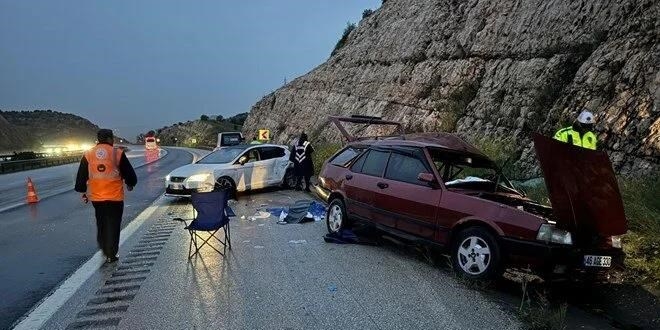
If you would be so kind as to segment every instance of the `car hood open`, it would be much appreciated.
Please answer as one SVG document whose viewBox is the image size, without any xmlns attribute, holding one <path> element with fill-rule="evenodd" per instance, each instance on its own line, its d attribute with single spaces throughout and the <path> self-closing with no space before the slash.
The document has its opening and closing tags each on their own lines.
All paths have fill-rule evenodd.
<svg viewBox="0 0 660 330">
<path fill-rule="evenodd" d="M 595 234 L 602 237 L 624 234 L 627 230 L 627 222 L 624 212 L 623 204 L 616 178 L 609 159 L 606 153 L 573 146 L 535 133 L 533 138 L 537 155 L 542 169 L 558 227 L 574 232 L 591 236 Z"/>
</svg>

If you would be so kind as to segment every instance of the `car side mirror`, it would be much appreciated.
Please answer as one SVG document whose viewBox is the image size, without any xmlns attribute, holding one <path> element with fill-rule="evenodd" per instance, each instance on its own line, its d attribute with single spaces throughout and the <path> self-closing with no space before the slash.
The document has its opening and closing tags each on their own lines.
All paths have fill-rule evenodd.
<svg viewBox="0 0 660 330">
<path fill-rule="evenodd" d="M 248 157 L 246 156 L 241 156 L 238 161 L 239 164 L 241 165 L 245 165 L 248 161 Z"/>
<path fill-rule="evenodd" d="M 418 174 L 418 180 L 429 184 L 434 189 L 438 188 L 438 184 L 433 173 L 423 172 Z"/>
</svg>

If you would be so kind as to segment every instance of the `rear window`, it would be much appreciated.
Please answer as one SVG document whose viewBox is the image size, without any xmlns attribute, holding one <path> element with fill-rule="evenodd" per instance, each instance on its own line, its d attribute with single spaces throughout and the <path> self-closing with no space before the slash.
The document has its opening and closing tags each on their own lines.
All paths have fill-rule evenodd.
<svg viewBox="0 0 660 330">
<path fill-rule="evenodd" d="M 330 164 L 338 166 L 345 167 L 357 156 L 365 149 L 352 147 L 347 147 L 347 148 L 338 153 L 332 160 L 331 158 Z"/>
<path fill-rule="evenodd" d="M 222 137 L 221 144 L 221 146 L 229 146 L 236 145 L 241 143 L 241 137 L 240 133 L 224 133 L 220 136 Z"/>
</svg>

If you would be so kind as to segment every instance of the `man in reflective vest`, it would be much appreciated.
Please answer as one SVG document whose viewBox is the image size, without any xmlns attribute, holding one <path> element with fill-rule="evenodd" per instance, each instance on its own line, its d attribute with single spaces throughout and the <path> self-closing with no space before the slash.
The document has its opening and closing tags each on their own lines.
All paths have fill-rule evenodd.
<svg viewBox="0 0 660 330">
<path fill-rule="evenodd" d="M 590 111 L 582 111 L 573 125 L 559 130 L 554 136 L 554 139 L 581 147 L 593 150 L 596 150 L 597 144 L 597 138 L 592 130 L 595 123 L 594 116 Z"/>
<path fill-rule="evenodd" d="M 121 223 L 124 205 L 124 193 L 123 186 L 125 182 L 130 192 L 137 183 L 137 177 L 133 168 L 123 151 L 113 146 L 114 137 L 112 131 L 108 129 L 100 129 L 97 134 L 98 144 L 93 148 L 85 152 L 79 166 L 74 190 L 81 193 L 83 202 L 91 201 L 94 208 L 97 226 L 97 240 L 99 247 L 103 252 L 109 264 L 118 260 L 118 249 Z"/>
</svg>

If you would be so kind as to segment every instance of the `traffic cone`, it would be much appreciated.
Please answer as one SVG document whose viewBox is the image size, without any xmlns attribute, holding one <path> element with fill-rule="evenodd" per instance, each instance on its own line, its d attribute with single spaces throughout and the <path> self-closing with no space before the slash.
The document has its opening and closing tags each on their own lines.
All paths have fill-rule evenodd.
<svg viewBox="0 0 660 330">
<path fill-rule="evenodd" d="M 30 204 L 36 203 L 39 201 L 34 185 L 31 180 L 28 176 L 27 181 L 27 195 L 26 200 L 27 198 L 27 203 Z"/>
</svg>

